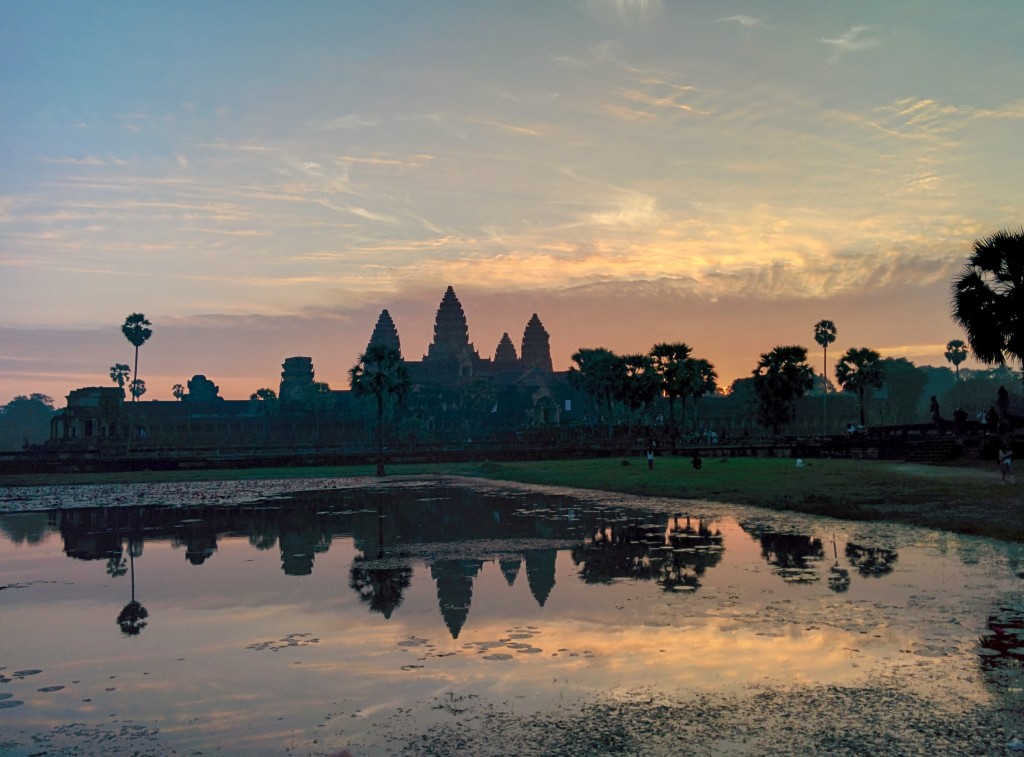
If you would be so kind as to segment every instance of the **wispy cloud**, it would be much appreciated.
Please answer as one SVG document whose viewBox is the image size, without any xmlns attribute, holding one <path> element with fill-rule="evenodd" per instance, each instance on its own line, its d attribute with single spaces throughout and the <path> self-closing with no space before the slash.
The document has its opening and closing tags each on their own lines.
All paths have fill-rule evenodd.
<svg viewBox="0 0 1024 757">
<path fill-rule="evenodd" d="M 833 62 L 837 60 L 845 53 L 853 53 L 862 52 L 877 47 L 880 43 L 878 39 L 863 35 L 870 28 L 867 26 L 853 26 L 841 36 L 833 39 L 824 38 L 820 41 L 834 48 L 834 53 L 831 59 Z"/>
<path fill-rule="evenodd" d="M 721 17 L 717 18 L 715 22 L 727 22 L 739 24 L 741 26 L 747 28 L 753 28 L 761 26 L 763 24 L 762 20 L 751 16 L 743 15 L 732 15 L 734 16 Z"/>
</svg>

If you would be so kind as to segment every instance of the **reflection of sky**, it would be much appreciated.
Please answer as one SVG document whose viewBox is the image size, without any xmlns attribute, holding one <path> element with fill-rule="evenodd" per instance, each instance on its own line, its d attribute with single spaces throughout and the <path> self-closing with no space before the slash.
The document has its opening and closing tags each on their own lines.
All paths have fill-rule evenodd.
<svg viewBox="0 0 1024 757">
<path fill-rule="evenodd" d="M 42 673 L 2 685 L 25 705 L 0 712 L 0 718 L 17 717 L 20 728 L 44 730 L 67 719 L 100 724 L 113 716 L 159 725 L 164 738 L 178 747 L 303 739 L 331 713 L 360 711 L 348 733 L 370 728 L 374 718 L 446 691 L 475 692 L 501 698 L 527 696 L 528 706 L 593 692 L 655 686 L 668 690 L 714 691 L 768 684 L 847 684 L 901 669 L 909 687 L 927 688 L 935 677 L 959 676 L 958 696 L 982 697 L 971 648 L 999 590 L 1004 558 L 985 542 L 974 542 L 976 565 L 956 560 L 957 538 L 942 539 L 951 554 L 944 559 L 927 539 L 901 546 L 894 573 L 878 579 L 853 575 L 848 593 L 832 594 L 823 578 L 832 562 L 831 540 L 820 534 L 826 548 L 819 582 L 790 586 L 762 558 L 760 544 L 728 517 L 713 523 L 726 537 L 721 562 L 706 571 L 696 593 L 669 593 L 652 582 L 619 581 L 600 585 L 583 585 L 568 551 L 558 553 L 554 586 L 542 608 L 530 593 L 524 566 L 510 588 L 496 560 L 485 560 L 473 586 L 472 602 L 459 638 L 453 640 L 438 608 L 437 590 L 427 566 L 417 561 L 412 582 L 390 620 L 369 612 L 347 583 L 355 552 L 350 539 L 336 536 L 327 551 L 317 554 L 311 576 L 285 576 L 279 548 L 259 551 L 241 537 L 221 537 L 216 552 L 199 567 L 186 562 L 185 548 L 150 540 L 135 563 L 136 596 L 150 612 L 149 624 L 137 638 L 120 635 L 114 618 L 130 597 L 130 576 L 109 578 L 103 560 L 73 560 L 63 556 L 61 539 L 50 536 L 37 546 L 0 541 L 0 571 L 13 587 L 0 593 L 5 638 L 2 664 L 7 672 L 39 668 Z M 840 531 L 837 542 L 841 565 L 847 533 Z M 46 694 L 37 690 L 54 684 L 67 688 Z"/>
</svg>

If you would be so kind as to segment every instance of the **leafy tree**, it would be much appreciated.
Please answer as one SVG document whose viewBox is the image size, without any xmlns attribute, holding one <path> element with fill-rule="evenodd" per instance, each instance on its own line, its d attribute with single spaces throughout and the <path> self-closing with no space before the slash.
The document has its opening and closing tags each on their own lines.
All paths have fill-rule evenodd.
<svg viewBox="0 0 1024 757">
<path fill-rule="evenodd" d="M 398 349 L 383 343 L 371 343 L 363 354 L 359 356 L 357 364 L 349 370 L 349 381 L 351 389 L 356 396 L 374 396 L 377 406 L 377 476 L 384 476 L 383 425 L 385 403 L 392 395 L 401 399 L 408 392 L 411 383 L 408 371 Z"/>
<path fill-rule="evenodd" d="M 568 380 L 572 387 L 591 396 L 597 406 L 606 408 L 609 425 L 612 421 L 612 404 L 622 383 L 624 368 L 621 358 L 613 352 L 604 348 L 582 348 L 570 357 L 575 365 L 569 367 Z"/>
<path fill-rule="evenodd" d="M 860 414 L 860 424 L 865 425 L 864 399 L 867 388 L 873 388 L 877 389 L 883 386 L 885 374 L 879 353 L 867 348 L 851 348 L 840 358 L 835 367 L 835 374 L 838 382 L 844 391 L 856 392 L 859 400 Z"/>
<path fill-rule="evenodd" d="M 681 397 L 685 397 L 690 390 L 690 377 L 689 362 L 692 350 L 686 343 L 658 343 L 653 346 L 650 352 L 654 370 L 660 379 L 660 390 L 667 399 L 669 404 L 669 426 L 674 439 L 676 432 L 676 427 L 674 410 L 675 400 Z"/>
<path fill-rule="evenodd" d="M 815 324 L 814 329 L 814 336 L 815 340 L 823 349 L 823 370 L 822 374 L 823 384 L 823 424 L 827 429 L 828 423 L 827 401 L 828 387 L 829 383 L 827 377 L 827 352 L 828 346 L 836 341 L 837 335 L 837 329 L 833 321 L 824 319 Z"/>
<path fill-rule="evenodd" d="M 152 335 L 151 322 L 141 313 L 131 313 L 126 319 L 121 328 L 123 334 L 135 348 L 135 358 L 133 376 L 133 382 L 138 379 L 138 350 Z M 132 392 L 133 401 L 137 400 L 141 393 Z"/>
<path fill-rule="evenodd" d="M 1014 361 L 1018 367 L 1024 368 L 1024 228 L 1015 232 L 999 231 L 974 243 L 973 252 L 958 278 L 953 281 L 953 320 L 964 329 L 971 350 L 982 363 L 1000 365 Z"/>
<path fill-rule="evenodd" d="M 780 432 L 781 426 L 790 423 L 793 419 L 795 401 L 801 397 L 814 385 L 814 370 L 806 363 L 807 349 L 800 346 L 777 346 L 771 352 L 761 354 L 757 368 L 753 371 L 754 391 L 757 400 L 758 420 L 764 427 L 770 427 L 777 436 Z"/>
<path fill-rule="evenodd" d="M 117 363 L 110 368 L 110 378 L 118 387 L 123 389 L 130 373 L 130 367 L 126 364 Z"/>
<path fill-rule="evenodd" d="M 918 419 L 919 407 L 928 379 L 927 373 L 905 358 L 882 358 L 881 363 L 885 376 L 884 387 L 887 392 L 885 405 L 887 412 L 887 423 L 915 423 Z"/>
<path fill-rule="evenodd" d="M 262 418 L 262 428 L 263 436 L 266 437 L 267 433 L 267 422 L 268 416 L 276 412 L 278 405 L 278 400 L 276 392 L 272 389 L 268 388 L 260 388 L 250 395 L 250 402 L 255 410 Z"/>
<path fill-rule="evenodd" d="M 173 385 L 172 390 L 172 394 L 178 401 L 182 401 L 182 400 L 186 393 L 185 387 L 179 383 Z"/>
<path fill-rule="evenodd" d="M 50 422 L 54 416 L 53 398 L 43 393 L 34 393 L 28 396 L 18 395 L 5 405 L 0 406 L 0 450 L 15 450 L 23 448 L 26 443 L 32 444 L 44 442 L 50 436 Z"/>
</svg>

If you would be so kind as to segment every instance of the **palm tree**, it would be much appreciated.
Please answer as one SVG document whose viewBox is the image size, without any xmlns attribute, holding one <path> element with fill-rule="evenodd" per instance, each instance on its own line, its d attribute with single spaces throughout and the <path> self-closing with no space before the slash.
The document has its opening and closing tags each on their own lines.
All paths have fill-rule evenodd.
<svg viewBox="0 0 1024 757">
<path fill-rule="evenodd" d="M 691 378 L 689 390 L 689 396 L 694 399 L 694 418 L 698 418 L 697 408 L 699 399 L 707 394 L 713 394 L 718 391 L 717 379 L 718 375 L 713 365 L 707 360 L 702 358 L 690 359 L 690 366 Z"/>
<path fill-rule="evenodd" d="M 186 393 L 185 387 L 179 383 L 173 385 L 172 390 L 172 394 L 178 401 L 182 400 Z"/>
<path fill-rule="evenodd" d="M 676 428 L 674 412 L 675 400 L 680 397 L 685 397 L 689 390 L 689 372 L 687 368 L 691 353 L 691 349 L 686 343 L 659 343 L 654 345 L 649 353 L 655 370 L 661 381 L 661 391 L 668 400 L 669 406 L 669 426 L 674 446 L 676 435 Z"/>
<path fill-rule="evenodd" d="M 968 355 L 968 350 L 966 344 L 960 339 L 949 340 L 946 346 L 945 359 L 955 366 L 957 387 L 957 397 L 958 407 L 961 407 L 960 394 L 959 365 L 964 362 Z"/>
<path fill-rule="evenodd" d="M 383 421 L 385 400 L 394 395 L 400 399 L 405 396 L 411 384 L 408 372 L 398 348 L 382 343 L 371 343 L 363 354 L 359 356 L 357 364 L 349 370 L 349 381 L 351 389 L 355 395 L 375 397 L 377 405 L 377 460 L 376 475 L 385 476 L 383 445 Z"/>
<path fill-rule="evenodd" d="M 777 346 L 771 352 L 761 354 L 757 368 L 753 371 L 754 389 L 758 404 L 758 419 L 761 424 L 772 429 L 774 434 L 779 435 L 782 424 L 787 424 L 792 420 L 795 401 L 809 390 L 814 384 L 814 370 L 806 363 L 807 349 L 801 346 Z"/>
<path fill-rule="evenodd" d="M 621 357 L 606 348 L 581 348 L 570 357 L 575 364 L 568 369 L 568 381 L 572 387 L 591 396 L 599 409 L 603 405 L 607 411 L 609 428 L 612 423 L 612 403 L 621 384 L 624 368 Z"/>
<path fill-rule="evenodd" d="M 110 377 L 117 386 L 123 389 L 124 387 L 130 372 L 129 365 L 117 363 L 110 368 Z"/>
<path fill-rule="evenodd" d="M 827 395 L 828 391 L 827 364 L 827 350 L 828 346 L 836 341 L 837 333 L 837 329 L 833 321 L 824 319 L 815 324 L 814 329 L 814 337 L 816 342 L 822 347 L 824 352 L 822 377 L 823 381 L 823 427 L 827 430 L 828 419 L 827 416 Z"/>
<path fill-rule="evenodd" d="M 141 313 L 132 313 L 126 319 L 121 328 L 123 334 L 135 348 L 135 358 L 133 376 L 133 385 L 138 376 L 138 350 L 152 335 L 151 322 Z M 137 400 L 137 395 L 133 394 L 133 401 Z"/>
<path fill-rule="evenodd" d="M 147 391 L 144 380 L 136 378 L 131 382 L 129 390 L 132 396 L 134 402 Z"/>
<path fill-rule="evenodd" d="M 865 426 L 864 396 L 868 388 L 881 388 L 884 383 L 885 372 L 879 353 L 867 348 L 851 348 L 840 358 L 835 367 L 835 374 L 838 382 L 845 391 L 856 392 L 859 398 L 860 412 L 860 424 Z"/>
<path fill-rule="evenodd" d="M 970 349 L 977 359 L 986 364 L 1004 364 L 1012 361 L 1024 368 L 1024 227 L 1016 232 L 1000 231 L 974 243 L 973 253 L 952 286 L 953 298 L 953 320 L 965 330 Z"/>
</svg>

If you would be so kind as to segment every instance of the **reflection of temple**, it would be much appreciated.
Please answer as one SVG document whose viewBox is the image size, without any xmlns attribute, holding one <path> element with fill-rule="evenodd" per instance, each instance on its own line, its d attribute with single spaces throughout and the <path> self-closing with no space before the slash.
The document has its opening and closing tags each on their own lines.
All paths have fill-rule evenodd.
<svg viewBox="0 0 1024 757">
<path fill-rule="evenodd" d="M 470 559 L 461 559 L 457 560 L 441 560 L 433 562 L 430 567 L 431 577 L 436 581 L 439 608 L 453 639 L 457 639 L 468 616 L 472 598 L 473 581 L 479 573 L 482 566 L 482 561 Z"/>
</svg>

